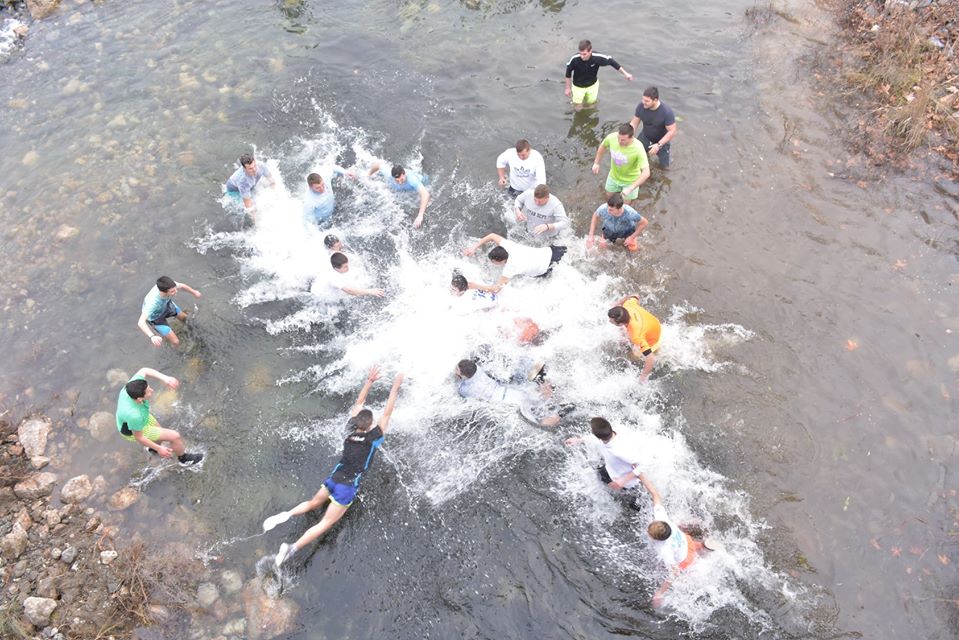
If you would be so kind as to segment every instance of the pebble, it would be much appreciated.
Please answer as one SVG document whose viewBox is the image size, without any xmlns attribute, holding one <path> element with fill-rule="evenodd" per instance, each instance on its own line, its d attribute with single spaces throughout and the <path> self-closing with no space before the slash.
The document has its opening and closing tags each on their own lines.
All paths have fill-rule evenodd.
<svg viewBox="0 0 959 640">
<path fill-rule="evenodd" d="M 75 547 L 69 546 L 61 553 L 60 560 L 67 564 L 72 564 L 78 555 L 78 551 Z"/>
<path fill-rule="evenodd" d="M 118 556 L 118 552 L 114 550 L 105 550 L 100 553 L 100 563 L 104 565 L 108 565 L 112 563 Z"/>
</svg>

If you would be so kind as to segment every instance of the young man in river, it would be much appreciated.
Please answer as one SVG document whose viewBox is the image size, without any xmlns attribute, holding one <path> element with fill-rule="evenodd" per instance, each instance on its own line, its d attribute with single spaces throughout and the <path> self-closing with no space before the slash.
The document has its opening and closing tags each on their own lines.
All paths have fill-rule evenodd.
<svg viewBox="0 0 959 640">
<path fill-rule="evenodd" d="M 514 202 L 516 219 L 520 222 L 525 222 L 527 234 L 536 241 L 546 242 L 554 238 L 563 231 L 570 227 L 570 222 L 562 202 L 554 195 L 550 193 L 549 187 L 545 184 L 538 184 L 533 188 L 526 190 L 517 197 Z"/>
<path fill-rule="evenodd" d="M 430 193 L 424 185 L 427 181 L 425 176 L 412 172 L 407 172 L 405 168 L 400 165 L 395 165 L 389 170 L 381 167 L 381 163 L 373 164 L 367 176 L 371 177 L 378 174 L 385 180 L 392 190 L 401 192 L 416 191 L 420 200 L 418 214 L 413 223 L 413 227 L 417 229 L 422 226 L 426 208 L 430 201 Z"/>
<path fill-rule="evenodd" d="M 345 293 L 352 296 L 365 296 L 384 297 L 385 291 L 379 288 L 368 288 L 360 286 L 358 280 L 350 270 L 350 260 L 346 254 L 336 251 L 330 257 L 330 264 L 332 268 L 332 273 L 318 274 L 311 288 L 311 293 L 317 294 L 322 292 L 324 287 L 328 291 Z"/>
<path fill-rule="evenodd" d="M 118 431 L 125 440 L 138 443 L 162 458 L 169 458 L 175 454 L 179 463 L 184 466 L 193 465 L 203 460 L 203 453 L 188 453 L 179 433 L 173 430 L 162 428 L 150 411 L 150 400 L 154 394 L 145 377 L 153 378 L 162 382 L 172 389 L 178 388 L 179 382 L 175 377 L 165 375 L 151 368 L 141 368 L 119 392 L 116 411 L 116 423 Z M 170 448 L 163 444 L 169 442 Z"/>
<path fill-rule="evenodd" d="M 591 41 L 583 39 L 578 44 L 578 54 L 571 57 L 566 66 L 565 78 L 565 96 L 570 97 L 575 110 L 580 111 L 584 105 L 591 105 L 597 103 L 599 86 L 598 79 L 598 71 L 600 66 L 610 66 L 617 70 L 628 81 L 633 81 L 633 76 L 611 57 L 603 54 L 593 53 Z"/>
<path fill-rule="evenodd" d="M 638 189 L 650 176 L 649 162 L 644 148 L 634 137 L 634 128 L 629 124 L 624 124 L 619 127 L 618 132 L 609 134 L 598 147 L 592 167 L 592 174 L 599 174 L 602 157 L 608 150 L 611 157 L 610 169 L 605 184 L 607 198 L 614 193 L 622 193 L 625 203 L 629 204 L 638 197 Z"/>
<path fill-rule="evenodd" d="M 561 416 L 551 401 L 552 395 L 552 386 L 545 381 L 545 365 L 541 362 L 534 362 L 531 358 L 521 357 L 516 360 L 510 373 L 510 381 L 506 383 L 496 380 L 473 360 L 465 359 L 458 362 L 454 370 L 457 381 L 457 392 L 461 397 L 476 399 L 495 404 L 505 404 L 517 407 L 521 415 L 532 424 L 544 427 L 554 427 L 560 422 Z M 536 387 L 528 383 L 536 383 Z"/>
<path fill-rule="evenodd" d="M 670 164 L 670 153 L 671 141 L 677 132 L 677 126 L 674 114 L 670 107 L 660 101 L 658 87 L 650 86 L 645 89 L 641 102 L 637 105 L 634 116 L 629 123 L 636 129 L 642 124 L 642 129 L 637 138 L 642 144 L 648 155 L 654 155 L 658 158 L 661 168 L 666 169 Z"/>
<path fill-rule="evenodd" d="M 304 197 L 304 215 L 307 220 L 319 225 L 325 225 L 330 221 L 335 207 L 335 196 L 331 184 L 334 176 L 346 176 L 355 179 L 355 173 L 336 164 L 321 166 L 316 172 L 310 173 L 307 177 L 307 191 Z"/>
<path fill-rule="evenodd" d="M 646 227 L 648 223 L 646 219 L 632 207 L 624 203 L 622 194 L 615 193 L 608 197 L 606 203 L 597 208 L 592 217 L 586 245 L 588 250 L 594 247 L 595 239 L 595 233 L 598 222 L 602 221 L 602 234 L 601 245 L 605 246 L 608 241 L 614 243 L 618 240 L 623 240 L 626 247 L 631 251 L 638 251 L 638 237 Z"/>
<path fill-rule="evenodd" d="M 498 174 L 498 183 L 500 187 L 506 187 L 510 196 L 514 198 L 525 191 L 533 188 L 537 185 L 546 183 L 545 163 L 542 155 L 537 151 L 532 149 L 529 142 L 524 139 L 519 139 L 513 147 L 507 149 L 498 156 L 496 163 L 496 167 Z"/>
<path fill-rule="evenodd" d="M 601 481 L 613 491 L 628 494 L 632 500 L 630 504 L 635 508 L 638 497 L 636 494 L 644 477 L 641 469 L 642 459 L 642 447 L 637 436 L 631 432 L 620 433 L 614 430 L 607 419 L 600 417 L 593 417 L 590 421 L 591 433 L 600 441 L 604 464 L 596 469 Z M 570 448 L 584 442 L 581 437 L 576 436 L 565 439 L 565 445 Z"/>
<path fill-rule="evenodd" d="M 197 290 L 184 283 L 176 282 L 167 276 L 162 276 L 157 279 L 155 286 L 144 297 L 138 322 L 138 327 L 150 340 L 155 347 L 160 347 L 165 339 L 174 347 L 179 347 L 179 339 L 167 322 L 169 318 L 176 318 L 182 322 L 186 322 L 187 313 L 174 303 L 173 299 L 180 289 L 190 293 L 197 298 L 203 295 Z"/>
<path fill-rule="evenodd" d="M 492 242 L 497 245 L 488 254 L 490 261 L 496 266 L 502 267 L 503 271 L 497 283 L 492 285 L 485 285 L 469 282 L 468 287 L 497 294 L 512 278 L 521 276 L 534 277 L 546 277 L 551 271 L 553 266 L 560 261 L 568 249 L 564 246 L 530 247 L 505 239 L 497 234 L 491 233 L 463 251 L 464 255 L 471 256 L 486 243 Z"/>
<path fill-rule="evenodd" d="M 225 186 L 227 194 L 242 200 L 244 209 L 255 223 L 255 207 L 252 192 L 260 180 L 265 177 L 271 187 L 275 187 L 275 182 L 269 169 L 265 164 L 259 165 L 251 154 L 242 154 L 239 159 L 240 167 L 228 179 Z"/>
<path fill-rule="evenodd" d="M 640 305 L 639 298 L 635 295 L 622 298 L 615 306 L 609 309 L 607 314 L 610 323 L 624 328 L 629 339 L 632 344 L 631 352 L 634 358 L 644 360 L 644 366 L 640 378 L 641 382 L 646 382 L 653 368 L 655 361 L 655 352 L 659 347 L 661 335 L 661 324 L 659 320 Z"/>
<path fill-rule="evenodd" d="M 292 544 L 282 543 L 275 557 L 275 563 L 277 568 L 305 546 L 327 532 L 337 522 L 342 518 L 353 501 L 358 490 L 362 476 L 368 469 L 378 448 L 382 445 L 404 376 L 401 372 L 395 376 L 384 411 L 374 427 L 372 411 L 363 407 L 367 396 L 375 381 L 379 379 L 379 369 L 375 365 L 370 371 L 351 411 L 347 426 L 350 431 L 345 440 L 340 460 L 312 499 L 302 502 L 290 510 L 267 518 L 262 525 L 265 532 L 297 515 L 301 515 L 329 504 L 320 522 L 309 529 Z"/>
</svg>

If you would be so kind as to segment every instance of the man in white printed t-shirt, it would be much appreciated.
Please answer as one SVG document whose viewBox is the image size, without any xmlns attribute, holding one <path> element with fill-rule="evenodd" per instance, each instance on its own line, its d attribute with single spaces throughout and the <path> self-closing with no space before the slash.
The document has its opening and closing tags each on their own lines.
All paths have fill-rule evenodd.
<svg viewBox="0 0 959 640">
<path fill-rule="evenodd" d="M 639 508 L 636 494 L 643 476 L 640 466 L 642 462 L 641 445 L 637 436 L 630 432 L 616 432 L 605 418 L 595 417 L 590 420 L 591 432 L 600 441 L 604 464 L 596 469 L 601 481 L 614 491 L 628 493 L 632 499 L 629 504 L 633 508 Z M 570 437 L 565 442 L 566 446 L 573 447 L 583 442 L 581 437 Z"/>
<path fill-rule="evenodd" d="M 543 157 L 538 151 L 531 149 L 530 143 L 524 139 L 520 139 L 513 148 L 509 148 L 499 155 L 496 162 L 496 166 L 499 177 L 499 187 L 508 187 L 508 194 L 514 198 L 521 193 L 538 185 L 546 183 L 545 164 Z M 509 173 L 507 178 L 507 169 Z"/>
<path fill-rule="evenodd" d="M 501 276 L 495 285 L 482 285 L 472 282 L 468 283 L 469 288 L 496 293 L 513 278 L 521 276 L 532 277 L 544 277 L 550 274 L 553 265 L 559 262 L 568 249 L 564 246 L 530 247 L 508 240 L 492 232 L 483 237 L 480 241 L 464 250 L 464 255 L 471 256 L 486 243 L 492 242 L 498 245 L 489 252 L 488 257 L 493 264 L 503 268 Z"/>
</svg>

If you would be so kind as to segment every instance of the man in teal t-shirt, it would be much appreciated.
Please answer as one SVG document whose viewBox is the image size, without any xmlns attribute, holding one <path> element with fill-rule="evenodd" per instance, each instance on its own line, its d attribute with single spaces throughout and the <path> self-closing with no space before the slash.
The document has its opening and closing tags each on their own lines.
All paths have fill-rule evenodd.
<svg viewBox="0 0 959 640">
<path fill-rule="evenodd" d="M 592 169 L 593 174 L 598 174 L 602 157 L 609 150 L 611 157 L 611 164 L 605 187 L 607 198 L 614 193 L 622 193 L 625 203 L 630 204 L 638 195 L 638 188 L 651 176 L 647 155 L 641 143 L 637 143 L 633 136 L 634 130 L 631 124 L 624 124 L 619 127 L 618 133 L 608 135 L 598 147 Z"/>
<path fill-rule="evenodd" d="M 151 414 L 149 401 L 153 394 L 153 390 L 146 381 L 146 376 L 160 380 L 169 387 L 175 389 L 179 386 L 179 382 L 175 377 L 165 375 L 151 368 L 141 368 L 120 391 L 117 402 L 116 417 L 117 430 L 126 441 L 137 442 L 163 458 L 168 458 L 175 454 L 180 464 L 185 466 L 196 464 L 204 458 L 202 453 L 187 453 L 181 437 L 177 431 L 162 428 Z M 171 448 L 161 445 L 165 442 L 170 443 Z"/>
</svg>

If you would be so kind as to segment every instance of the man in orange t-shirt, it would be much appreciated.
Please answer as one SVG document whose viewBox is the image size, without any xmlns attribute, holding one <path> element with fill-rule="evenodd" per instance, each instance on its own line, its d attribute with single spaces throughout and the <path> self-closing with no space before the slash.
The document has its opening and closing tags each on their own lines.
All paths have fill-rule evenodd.
<svg viewBox="0 0 959 640">
<path fill-rule="evenodd" d="M 637 358 L 642 357 L 644 361 L 644 367 L 640 378 L 644 383 L 652 370 L 655 360 L 654 352 L 658 349 L 661 335 L 661 325 L 659 320 L 641 306 L 637 296 L 627 296 L 620 300 L 607 314 L 610 322 L 615 325 L 624 327 L 632 345 L 632 352 Z"/>
</svg>

